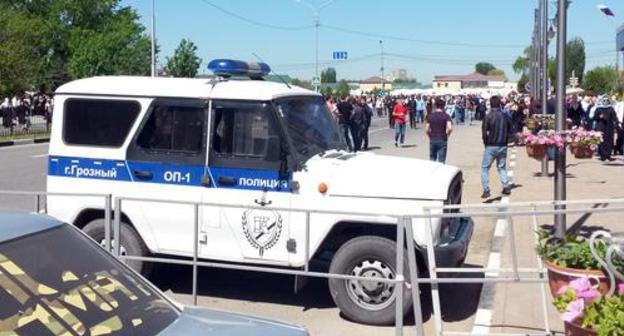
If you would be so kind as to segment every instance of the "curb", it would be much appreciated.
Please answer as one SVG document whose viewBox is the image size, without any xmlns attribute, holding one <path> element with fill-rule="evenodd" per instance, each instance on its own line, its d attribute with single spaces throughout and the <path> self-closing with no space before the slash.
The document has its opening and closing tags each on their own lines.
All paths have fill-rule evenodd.
<svg viewBox="0 0 624 336">
<path fill-rule="evenodd" d="M 0 141 L 0 147 L 4 147 L 20 145 L 33 144 L 45 143 L 49 143 L 50 139 L 51 138 L 36 138 L 32 139 L 23 139 L 4 141 Z"/>
</svg>

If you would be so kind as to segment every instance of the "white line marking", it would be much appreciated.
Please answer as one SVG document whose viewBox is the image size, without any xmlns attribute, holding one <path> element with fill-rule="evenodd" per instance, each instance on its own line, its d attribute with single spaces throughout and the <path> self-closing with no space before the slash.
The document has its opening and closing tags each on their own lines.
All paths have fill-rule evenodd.
<svg viewBox="0 0 624 336">
<path fill-rule="evenodd" d="M 20 150 L 25 148 L 36 147 L 40 147 L 49 145 L 49 143 L 39 143 L 41 144 L 36 144 L 18 145 L 14 145 L 10 146 L 0 147 L 0 151 L 16 150 Z"/>
<path fill-rule="evenodd" d="M 513 177 L 514 175 L 514 171 L 509 171 L 508 174 L 509 177 Z"/>
<path fill-rule="evenodd" d="M 489 309 L 478 309 L 475 317 L 474 326 L 472 330 L 472 334 L 489 334 L 490 330 L 489 326 L 491 323 L 493 312 Z"/>
<path fill-rule="evenodd" d="M 515 166 L 515 161 L 511 161 L 509 164 L 510 169 L 511 168 L 514 168 Z"/>
<path fill-rule="evenodd" d="M 507 223 L 506 219 L 498 219 L 496 225 L 494 233 L 495 238 L 496 237 L 504 237 L 506 231 Z"/>
<path fill-rule="evenodd" d="M 30 157 L 35 158 L 40 158 L 48 156 L 47 152 L 46 154 L 33 155 Z"/>
<path fill-rule="evenodd" d="M 489 256 L 488 263 L 486 268 L 491 269 L 499 269 L 501 265 L 501 253 L 496 252 L 492 252 Z M 498 277 L 499 273 L 498 271 L 491 271 L 485 273 L 486 278 L 487 277 Z"/>
</svg>

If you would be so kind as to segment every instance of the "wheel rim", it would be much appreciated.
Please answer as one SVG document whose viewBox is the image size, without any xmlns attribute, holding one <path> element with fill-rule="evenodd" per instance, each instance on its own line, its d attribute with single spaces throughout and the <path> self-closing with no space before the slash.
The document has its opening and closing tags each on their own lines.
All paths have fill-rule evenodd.
<svg viewBox="0 0 624 336">
<path fill-rule="evenodd" d="M 120 255 L 122 256 L 126 256 L 128 255 L 126 250 L 124 246 L 122 245 L 121 244 L 119 251 Z M 105 249 L 106 249 L 106 244 L 104 239 L 103 238 L 100 242 L 100 246 Z M 110 246 L 112 250 L 113 251 L 114 251 L 115 245 L 115 239 L 111 240 Z"/>
<path fill-rule="evenodd" d="M 392 304 L 396 295 L 395 290 L 395 284 L 386 282 L 381 282 L 373 279 L 395 279 L 395 271 L 387 264 L 382 261 L 373 259 L 367 259 L 359 262 L 352 268 L 351 275 L 358 276 L 369 277 L 374 280 L 366 281 L 351 280 L 345 281 L 347 292 L 351 300 L 359 306 L 364 309 L 376 311 L 384 309 Z"/>
</svg>

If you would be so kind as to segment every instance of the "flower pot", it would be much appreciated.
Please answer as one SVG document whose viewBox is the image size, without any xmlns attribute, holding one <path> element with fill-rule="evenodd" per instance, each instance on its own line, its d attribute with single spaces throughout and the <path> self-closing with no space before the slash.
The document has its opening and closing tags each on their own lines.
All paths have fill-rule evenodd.
<svg viewBox="0 0 624 336">
<path fill-rule="evenodd" d="M 559 266 L 552 262 L 546 260 L 545 263 L 547 270 L 550 290 L 553 297 L 555 297 L 561 287 L 566 286 L 573 280 L 578 278 L 587 277 L 594 278 L 593 283 L 599 282 L 598 290 L 603 294 L 608 292 L 610 287 L 609 279 L 602 270 L 590 270 L 567 268 Z"/>
<path fill-rule="evenodd" d="M 593 158 L 593 154 L 594 154 L 593 150 L 588 146 L 577 146 L 574 151 L 573 153 L 576 159 L 589 159 Z"/>
<path fill-rule="evenodd" d="M 574 322 L 569 322 L 565 321 L 564 324 L 565 332 L 565 336 L 594 336 L 598 334 L 594 331 L 590 329 L 583 328 L 581 325 Z"/>
<path fill-rule="evenodd" d="M 528 156 L 533 158 L 537 160 L 541 160 L 546 156 L 548 149 L 549 148 L 545 145 L 536 145 L 526 144 L 526 149 Z"/>
</svg>

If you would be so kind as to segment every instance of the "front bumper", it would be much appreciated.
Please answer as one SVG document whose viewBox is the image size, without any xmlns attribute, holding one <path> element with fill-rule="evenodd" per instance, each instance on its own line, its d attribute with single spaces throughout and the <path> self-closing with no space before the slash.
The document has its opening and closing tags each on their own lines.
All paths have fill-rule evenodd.
<svg viewBox="0 0 624 336">
<path fill-rule="evenodd" d="M 436 263 L 436 267 L 457 267 L 463 264 L 467 254 L 470 241 L 471 240 L 474 228 L 474 223 L 472 218 L 465 217 L 467 218 L 459 218 L 453 221 L 449 230 L 449 234 L 443 238 L 443 241 L 434 248 Z M 427 251 L 425 249 L 421 252 L 426 256 Z M 426 261 L 429 259 L 425 258 L 423 259 Z"/>
</svg>

